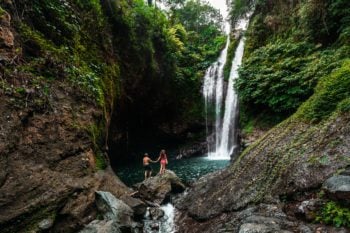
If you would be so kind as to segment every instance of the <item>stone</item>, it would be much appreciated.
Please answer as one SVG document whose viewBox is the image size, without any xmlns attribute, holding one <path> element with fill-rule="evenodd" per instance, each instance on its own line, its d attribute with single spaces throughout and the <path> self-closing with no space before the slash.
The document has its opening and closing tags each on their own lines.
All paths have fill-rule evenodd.
<svg viewBox="0 0 350 233">
<path fill-rule="evenodd" d="M 154 230 L 159 230 L 159 224 L 157 223 L 155 223 L 151 225 L 151 229 Z"/>
<path fill-rule="evenodd" d="M 349 201 L 350 199 L 350 176 L 338 175 L 340 176 L 334 176 L 326 180 L 323 186 L 323 188 L 326 192 L 330 198 L 337 200 L 342 200 Z"/>
<path fill-rule="evenodd" d="M 121 233 L 121 232 L 118 225 L 115 221 L 111 220 L 94 220 L 78 233 Z"/>
<path fill-rule="evenodd" d="M 163 210 L 159 208 L 155 207 L 153 207 L 149 209 L 149 211 L 150 215 L 153 220 L 158 220 L 162 218 L 165 214 Z"/>
<path fill-rule="evenodd" d="M 11 31 L 10 26 L 11 18 L 10 14 L 5 11 L 4 11 L 0 17 L 0 48 L 3 47 L 12 48 L 14 45 L 14 37 L 12 32 Z"/>
<path fill-rule="evenodd" d="M 190 145 L 185 146 L 180 149 L 176 158 L 177 159 L 187 158 L 192 157 L 203 156 L 207 151 L 207 142 L 205 141 L 206 142 L 201 142 L 193 143 Z"/>
<path fill-rule="evenodd" d="M 121 226 L 132 226 L 133 210 L 126 204 L 122 201 L 118 199 L 110 193 L 109 192 L 97 191 L 96 194 L 97 194 L 96 203 L 98 209 L 103 215 L 104 220 L 111 220 L 115 221 Z"/>
<path fill-rule="evenodd" d="M 341 171 L 339 175 L 350 176 L 350 167 L 345 168 L 342 172 Z"/>
<path fill-rule="evenodd" d="M 269 226 L 262 224 L 247 223 L 240 226 L 239 233 L 268 233 L 275 232 Z"/>
<path fill-rule="evenodd" d="M 41 221 L 38 223 L 38 225 L 39 229 L 43 230 L 47 230 L 51 228 L 52 227 L 54 222 L 53 221 L 52 219 L 45 219 Z"/>
<path fill-rule="evenodd" d="M 49 232 L 77 232 L 85 225 L 91 222 L 96 215 L 95 200 L 95 190 L 109 189 L 117 190 L 119 194 L 129 193 L 130 189 L 120 182 L 106 182 L 105 171 L 95 172 L 95 168 L 82 168 L 82 161 L 93 146 L 89 137 L 82 130 L 71 128 L 71 123 L 74 119 L 82 125 L 92 125 L 96 119 L 92 116 L 94 112 L 104 114 L 102 110 L 93 103 L 85 102 L 81 105 L 85 110 L 72 117 L 72 106 L 76 103 L 78 94 L 75 89 L 67 84 L 63 83 L 57 86 L 52 87 L 56 94 L 56 99 L 51 102 L 58 113 L 51 112 L 46 114 L 36 109 L 32 109 L 28 101 L 28 108 L 22 109 L 12 108 L 11 96 L 3 95 L 0 104 L 0 150 L 3 154 L 0 158 L 0 195 L 1 205 L 7 208 L 0 208 L 0 231 L 5 228 L 7 232 L 19 232 L 29 227 L 38 228 L 38 223 L 43 219 L 38 217 L 51 213 L 56 215 L 55 221 Z M 30 89 L 35 87 L 28 84 L 31 77 L 15 72 L 9 76 L 14 78 L 13 88 L 22 87 Z M 28 116 L 28 122 L 26 126 L 21 126 L 21 119 L 24 114 Z M 2 49 L 0 49 L 0 63 L 3 56 Z M 64 158 L 61 158 L 61 154 L 70 154 Z M 13 130 L 20 127 L 21 131 Z M 32 111 L 36 114 L 26 114 Z"/>
<path fill-rule="evenodd" d="M 134 185 L 138 191 L 138 195 L 142 200 L 149 201 L 159 204 L 165 203 L 170 197 L 170 193 L 179 193 L 185 190 L 186 186 L 182 183 L 180 178 L 176 176 L 176 174 L 170 170 L 166 170 L 164 174 L 149 178 L 141 183 Z"/>
<path fill-rule="evenodd" d="M 322 200 L 318 199 L 308 199 L 310 200 L 305 200 L 300 203 L 297 207 L 294 214 L 305 219 L 305 220 L 310 222 L 314 220 L 315 220 L 317 210 L 322 206 L 323 202 Z"/>
<path fill-rule="evenodd" d="M 11 16 L 8 12 L 4 11 L 3 10 L 0 14 L 0 25 L 3 26 L 10 27 L 11 25 Z"/>
<path fill-rule="evenodd" d="M 147 206 L 146 203 L 141 200 L 137 198 L 134 198 L 128 195 L 124 195 L 120 197 L 121 200 L 130 207 L 131 207 L 134 212 L 134 215 L 137 216 L 144 216 L 147 210 Z"/>
<path fill-rule="evenodd" d="M 271 226 L 276 226 L 274 227 L 279 228 L 278 225 L 280 221 L 279 219 L 268 217 L 262 216 L 258 216 L 254 215 L 245 219 L 244 222 L 249 223 L 263 224 Z"/>
<path fill-rule="evenodd" d="M 313 233 L 313 231 L 307 226 L 304 225 L 300 226 L 298 230 L 299 230 L 300 233 Z"/>
<path fill-rule="evenodd" d="M 0 47 L 4 47 L 11 48 L 14 46 L 14 38 L 13 34 L 10 29 L 6 27 L 1 27 L 0 25 Z"/>
</svg>

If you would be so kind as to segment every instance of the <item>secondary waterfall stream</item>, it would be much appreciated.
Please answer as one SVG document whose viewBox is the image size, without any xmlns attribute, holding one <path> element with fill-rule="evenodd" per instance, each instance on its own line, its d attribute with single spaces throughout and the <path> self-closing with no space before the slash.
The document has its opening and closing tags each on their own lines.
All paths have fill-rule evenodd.
<svg viewBox="0 0 350 233">
<path fill-rule="evenodd" d="M 224 80 L 224 68 L 228 51 L 228 47 L 230 43 L 230 37 L 227 35 L 227 42 L 217 61 L 212 64 L 207 70 L 204 78 L 203 93 L 205 104 L 207 130 L 208 148 L 208 157 L 211 159 L 229 159 L 235 152 L 238 147 L 237 130 L 238 102 L 238 97 L 233 86 L 235 80 L 238 76 L 238 69 L 242 62 L 245 38 L 243 35 L 240 39 L 236 49 L 234 58 L 232 61 L 231 69 L 228 81 Z M 245 17 L 238 20 L 235 27 L 235 31 L 246 31 L 249 21 L 249 17 Z M 214 120 L 215 124 L 212 124 L 210 116 L 214 114 Z"/>
</svg>

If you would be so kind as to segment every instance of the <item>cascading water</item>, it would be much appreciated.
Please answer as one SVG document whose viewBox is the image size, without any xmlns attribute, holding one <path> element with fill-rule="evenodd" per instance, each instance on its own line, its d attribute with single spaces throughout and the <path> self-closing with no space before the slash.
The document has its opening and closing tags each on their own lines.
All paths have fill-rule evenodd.
<svg viewBox="0 0 350 233">
<path fill-rule="evenodd" d="M 176 227 L 174 222 L 175 214 L 175 208 L 171 203 L 167 203 L 169 204 L 164 205 L 159 208 L 163 215 L 161 218 L 152 218 L 152 217 L 148 210 L 145 217 L 144 224 L 144 232 L 147 233 L 175 233 L 176 231 Z"/>
<path fill-rule="evenodd" d="M 238 98 L 233 87 L 234 82 L 238 75 L 238 69 L 242 62 L 245 37 L 243 36 L 240 40 L 235 52 L 234 60 L 233 58 L 228 83 L 224 79 L 224 72 L 223 72 L 226 61 L 228 46 L 230 42 L 229 36 L 228 36 L 225 48 L 221 53 L 217 61 L 210 66 L 207 71 L 204 78 L 203 91 L 205 105 L 208 141 L 208 157 L 211 159 L 229 159 L 238 146 L 237 133 Z M 246 31 L 250 17 L 244 17 L 237 22 L 235 29 L 237 31 Z M 209 117 L 213 114 L 214 109 L 215 123 L 213 132 L 209 129 L 210 121 Z M 215 137 L 215 142 L 213 137 L 209 137 L 214 133 Z"/>
</svg>

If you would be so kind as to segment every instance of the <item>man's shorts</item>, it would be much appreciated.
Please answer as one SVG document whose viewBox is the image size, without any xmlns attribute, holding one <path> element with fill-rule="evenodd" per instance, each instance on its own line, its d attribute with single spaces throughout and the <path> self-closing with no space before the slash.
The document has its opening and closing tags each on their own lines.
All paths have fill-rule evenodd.
<svg viewBox="0 0 350 233">
<path fill-rule="evenodd" d="M 150 165 L 144 165 L 144 170 L 147 171 L 152 171 L 152 169 Z"/>
</svg>

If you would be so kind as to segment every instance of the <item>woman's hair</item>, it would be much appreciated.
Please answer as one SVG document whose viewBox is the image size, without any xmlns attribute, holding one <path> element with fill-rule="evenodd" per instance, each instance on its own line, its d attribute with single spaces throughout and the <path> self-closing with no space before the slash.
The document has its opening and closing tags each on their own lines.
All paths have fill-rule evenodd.
<svg viewBox="0 0 350 233">
<path fill-rule="evenodd" d="M 165 150 L 161 150 L 160 153 L 160 155 L 162 159 L 166 158 L 166 154 Z"/>
</svg>

